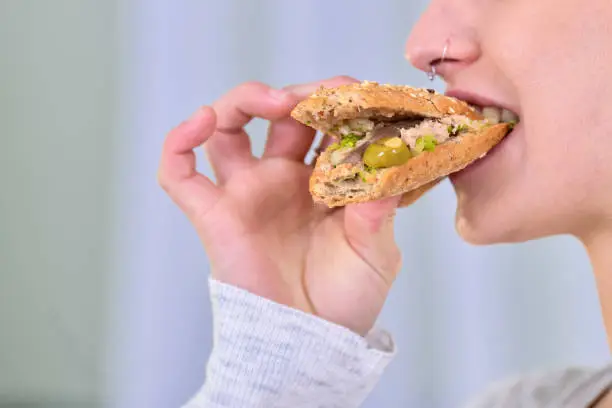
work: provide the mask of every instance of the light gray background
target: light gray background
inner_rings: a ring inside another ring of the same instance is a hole
[[[414,0],[359,1],[151,0],[96,1],[92,0],[0,0],[0,125],[2,129],[0,223],[0,406],[81,407],[95,406],[169,408],[185,402],[201,385],[211,342],[206,256],[188,222],[156,185],[155,176],[163,134],[202,104],[207,104],[238,83],[255,78],[278,86],[342,74],[383,82],[431,86],[425,75],[411,68],[403,58],[404,40],[427,2]],[[588,260],[579,244],[565,237],[519,245],[474,248],[459,241],[452,224],[455,198],[447,182],[398,216],[398,237],[407,261],[379,322],[395,334],[400,353],[365,406],[443,408],[457,406],[495,380],[520,371],[573,363],[600,364],[609,358]],[[252,126],[255,148],[261,152],[265,125],[257,120]],[[436,81],[432,86],[441,91],[444,85]]]

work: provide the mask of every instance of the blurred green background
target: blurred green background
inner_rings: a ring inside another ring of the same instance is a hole
[[[86,408],[100,405],[104,380],[105,311],[110,225],[109,187],[113,176],[113,107],[117,98],[115,65],[111,63],[116,57],[115,41],[117,12],[114,1],[77,0],[0,0],[0,124],[2,139],[0,170],[0,407]]]

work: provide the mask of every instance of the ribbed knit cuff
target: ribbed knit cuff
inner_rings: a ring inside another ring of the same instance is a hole
[[[348,329],[317,317],[252,294],[242,289],[209,279],[214,321],[214,348],[207,367],[207,377],[204,387],[187,407],[268,407],[358,407],[368,395],[395,354],[395,346],[390,335],[383,330],[375,329],[364,338]]]

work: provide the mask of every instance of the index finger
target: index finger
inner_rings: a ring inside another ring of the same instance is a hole
[[[255,117],[257,117],[268,120],[275,120],[280,119],[288,115],[291,110],[299,101],[288,91],[275,89],[265,84],[254,81],[241,84],[233,89],[216,101],[213,105],[217,115],[217,131],[229,133],[237,133]]]
[[[331,88],[349,84],[360,82],[358,80],[352,77],[342,75],[344,76],[337,76],[324,80],[320,81],[316,81],[304,84],[289,85],[282,89],[289,91],[299,99],[304,99],[306,98],[318,90],[320,87]]]
[[[252,119],[256,117],[272,121],[288,116],[292,108],[297,104],[298,100],[287,91],[274,89],[262,83],[256,82],[247,82],[231,90],[213,104],[217,119],[217,125],[213,135],[207,142],[205,146],[209,160],[220,184],[229,179],[235,170],[249,166],[254,159],[249,136],[243,129]]]
[[[270,123],[267,140],[263,157],[283,157],[298,161],[303,161],[312,147],[316,134],[313,128],[300,123],[290,116]],[[283,88],[286,92],[290,92],[296,99],[303,100],[322,86],[325,87],[335,87],[343,84],[355,82],[355,79],[347,77],[335,77],[330,79],[303,84],[287,86]]]

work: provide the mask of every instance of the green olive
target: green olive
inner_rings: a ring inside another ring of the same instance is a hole
[[[384,138],[377,141],[368,146],[365,151],[363,156],[363,160],[366,165],[372,168],[383,168],[401,165],[407,162],[412,156],[410,150],[400,137],[392,137],[390,138]]]

